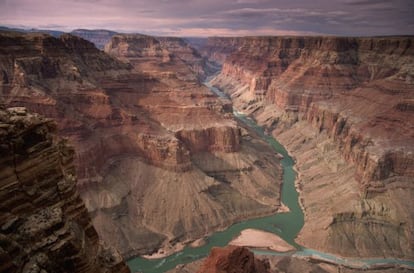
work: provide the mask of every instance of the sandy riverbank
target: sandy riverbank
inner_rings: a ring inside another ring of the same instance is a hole
[[[241,246],[256,248],[266,249],[275,251],[280,252],[286,252],[295,250],[295,248],[286,242],[278,236],[272,233],[254,229],[247,229],[242,231],[240,235],[234,239],[228,244],[232,245]]]

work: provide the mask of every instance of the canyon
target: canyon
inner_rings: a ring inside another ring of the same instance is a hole
[[[1,99],[7,107],[20,106],[56,120],[59,134],[69,140],[76,150],[74,161],[78,178],[77,187],[100,237],[119,250],[124,257],[157,252],[164,255],[186,243],[245,219],[274,213],[281,208],[280,199],[281,170],[278,159],[265,142],[256,137],[255,133],[245,128],[233,118],[231,101],[219,99],[200,83],[205,73],[200,69],[207,61],[182,41],[174,38],[159,41],[153,37],[142,35],[114,35],[105,48],[107,53],[99,50],[90,42],[69,34],[54,38],[45,34],[2,32],[0,42]]]
[[[187,40],[171,37],[153,37],[139,34],[95,33],[80,30],[80,34],[102,48],[103,41],[109,41],[101,51],[92,43],[70,34],[64,34],[57,38],[37,33],[0,32],[0,102],[8,107],[23,107],[57,121],[58,135],[67,139],[76,150],[73,163],[77,173],[76,188],[86,206],[81,209],[83,217],[91,217],[94,228],[86,221],[96,249],[97,234],[127,258],[144,254],[163,257],[198,239],[243,220],[282,212],[283,206],[280,199],[282,178],[281,157],[251,129],[233,117],[233,107],[256,121],[272,136],[278,139],[295,159],[298,176],[296,183],[306,221],[296,240],[301,246],[345,257],[373,257],[396,258],[412,261],[414,257],[414,193],[414,37],[409,37],[221,37]],[[248,260],[248,270],[241,268],[241,272],[356,272],[360,270],[302,258],[259,255],[260,262],[245,248],[231,247],[224,250],[214,250],[207,260],[177,267],[174,272],[209,272],[216,260],[226,266]],[[218,97],[201,83],[206,80],[211,85],[227,93],[229,97]],[[2,110],[2,118],[12,114],[33,117],[21,108],[10,108],[16,110]],[[395,272],[397,266],[372,271],[379,272]],[[116,260],[121,269],[122,260],[119,256]],[[50,127],[48,118],[42,126]]]
[[[305,214],[305,224],[296,241],[306,247],[346,256],[371,257],[397,257],[413,260],[413,190],[414,114],[412,110],[414,89],[413,72],[414,49],[412,37],[358,38],[324,37],[258,37],[245,39],[219,38],[219,44],[226,56],[221,73],[213,79],[211,84],[229,93],[236,108],[253,117],[284,145],[296,159],[299,176],[297,184]],[[204,54],[211,55],[218,61],[222,60],[214,52],[215,38],[205,44]]]

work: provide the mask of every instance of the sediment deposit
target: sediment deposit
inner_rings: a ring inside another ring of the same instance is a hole
[[[246,229],[241,232],[239,236],[230,241],[229,245],[240,246],[254,248],[262,249],[266,249],[278,252],[285,252],[297,250],[281,238],[275,234],[255,229]]]

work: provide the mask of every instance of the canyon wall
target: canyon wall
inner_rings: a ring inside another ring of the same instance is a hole
[[[414,50],[412,37],[357,38],[335,37],[251,37],[242,42],[238,39],[224,38],[221,47],[232,53],[225,60],[222,71],[211,83],[229,93],[236,108],[251,115],[280,141],[284,144],[296,159],[300,175],[298,183],[305,212],[305,225],[298,239],[303,246],[348,256],[377,256],[413,258],[413,208],[414,130],[414,114],[412,110],[414,87]]]
[[[1,154],[0,175],[0,220],[1,224],[0,239],[1,245],[0,252],[1,272],[130,272],[122,258],[116,250],[100,241],[87,210],[76,188],[76,176],[73,163],[73,148],[56,136],[56,125],[52,120],[43,118],[35,114],[28,113],[25,108],[12,108],[6,109],[0,107],[0,150]]]
[[[205,80],[207,76],[211,75],[218,71],[220,68],[212,62],[206,57],[203,57],[192,45],[182,38],[172,37],[155,37],[160,42],[162,47],[167,49],[170,52],[177,58],[181,59],[188,66],[189,66],[192,72],[196,74],[198,79],[201,81]]]
[[[225,61],[228,56],[239,49],[246,41],[246,39],[250,39],[247,37],[209,37],[205,40],[199,41],[195,41],[197,47],[200,53],[205,56],[210,60],[215,62],[218,64],[222,65]]]
[[[219,68],[209,61],[206,57],[202,57],[200,53],[182,38],[174,37],[155,37],[139,34],[118,34],[106,44],[105,50],[107,53],[120,59],[125,60],[131,63],[138,59],[142,61],[145,58],[157,57],[161,57],[152,61],[164,63],[164,65],[171,64],[175,65],[174,70],[176,76],[184,80],[204,80],[207,76],[217,72]],[[177,63],[182,63],[178,67]]]
[[[43,34],[24,34],[0,32],[1,101],[8,106],[24,106],[56,120],[60,134],[68,138],[76,150],[74,162],[78,175],[78,188],[98,233],[103,239],[120,250],[124,256],[153,253],[163,246],[166,250],[180,242],[188,242],[244,219],[273,213],[279,209],[281,171],[278,160],[267,144],[257,140],[255,134],[243,128],[231,115],[232,107],[230,100],[219,99],[199,82],[200,78],[192,63],[202,62],[202,58],[178,40],[168,38],[161,42],[152,37],[141,35],[114,35],[106,48],[107,53],[98,50],[91,43],[72,35],[65,35],[58,39]]]
[[[95,30],[81,29],[77,29],[72,31],[71,30],[70,34],[80,37],[91,42],[99,49],[103,50],[105,48],[104,47],[117,32],[112,31],[108,30],[99,29]]]

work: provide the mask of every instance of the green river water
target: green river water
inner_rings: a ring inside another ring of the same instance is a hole
[[[225,246],[244,229],[253,228],[271,232],[276,234],[298,249],[295,253],[283,254],[271,251],[254,251],[259,254],[274,255],[283,255],[310,256],[316,257],[340,264],[351,265],[364,268],[374,264],[383,264],[387,263],[398,264],[402,264],[414,268],[414,262],[395,259],[347,259],[309,249],[305,249],[297,244],[295,241],[296,236],[303,226],[304,222],[304,216],[301,208],[298,202],[298,194],[295,188],[295,183],[296,173],[293,168],[294,161],[282,145],[273,138],[265,134],[262,128],[256,124],[253,120],[241,114],[235,112],[235,117],[254,130],[273,147],[276,152],[280,153],[284,157],[281,161],[283,169],[283,182],[281,199],[284,204],[289,207],[289,212],[285,213],[281,213],[265,217],[244,221],[233,225],[226,230],[214,233],[207,239],[207,244],[197,248],[187,247],[183,250],[165,258],[157,259],[146,259],[139,257],[133,258],[128,261],[128,265],[132,272],[153,273],[159,273],[167,271],[174,268],[179,264],[185,264],[207,256],[212,247],[221,246]],[[212,91],[221,97],[227,97],[222,93],[217,89],[206,84]]]

